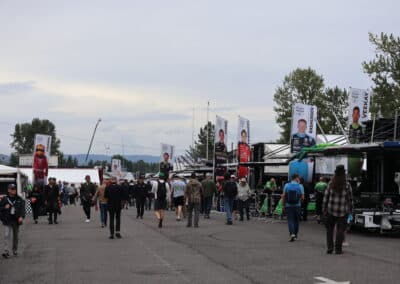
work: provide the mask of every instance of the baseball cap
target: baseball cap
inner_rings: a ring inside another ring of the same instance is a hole
[[[8,189],[17,189],[16,185],[14,184],[9,184],[8,187]]]

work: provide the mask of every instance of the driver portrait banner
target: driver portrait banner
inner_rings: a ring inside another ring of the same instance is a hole
[[[216,115],[215,131],[214,152],[214,159],[215,179],[219,179],[223,178],[227,170],[227,166],[225,165],[228,161],[227,146],[227,135],[228,121]]]
[[[241,166],[240,163],[245,163],[250,162],[251,156],[251,148],[249,144],[250,138],[250,121],[247,119],[239,116],[238,123],[238,138],[237,136],[238,142],[238,150],[237,155],[239,164],[237,172],[238,174],[238,178],[248,178],[249,170],[250,169],[246,166]]]
[[[371,91],[365,89],[349,88],[349,94],[348,103],[349,107],[348,112],[348,130],[349,140],[351,144],[357,144],[363,142],[364,131],[364,127],[363,123],[369,120],[369,109],[371,97]]]
[[[161,146],[161,150],[160,161],[163,161],[164,159],[164,154],[168,154],[169,156],[169,160],[173,160],[174,155],[175,147],[174,145],[166,144],[162,143]]]
[[[292,111],[291,137],[290,145],[291,143],[291,152],[294,153],[300,152],[304,147],[311,147],[316,145],[316,138],[317,116],[317,107],[313,105],[309,105],[298,103],[294,103]]]

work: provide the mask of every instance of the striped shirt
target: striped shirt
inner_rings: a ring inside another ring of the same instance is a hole
[[[337,192],[332,188],[332,184],[330,183],[327,190],[325,192],[323,202],[323,211],[332,216],[339,217],[344,217],[352,212],[352,205],[353,201],[351,185],[348,182],[343,190]]]

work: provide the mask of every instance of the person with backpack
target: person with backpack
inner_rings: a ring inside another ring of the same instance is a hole
[[[291,181],[285,184],[282,196],[282,207],[287,214],[288,226],[290,237],[290,242],[297,240],[299,228],[299,223],[301,207],[301,204],[304,199],[304,189],[300,182],[300,176],[297,174],[293,174]]]
[[[335,170],[335,175],[325,191],[323,202],[323,214],[326,220],[327,236],[327,254],[332,254],[334,249],[336,254],[342,254],[342,248],[344,237],[344,233],[346,229],[348,217],[352,213],[353,205],[352,189],[350,184],[346,180],[345,165],[338,165]],[[335,226],[336,228],[336,239],[334,243],[334,236]]]
[[[166,182],[167,178],[163,172],[159,172],[159,178],[154,187],[153,186],[153,191],[155,199],[155,205],[154,203],[155,212],[158,222],[158,228],[162,228],[163,224],[163,220],[165,216],[165,212],[164,212],[167,208],[168,203],[167,199],[170,195],[170,188],[168,183]]]
[[[192,227],[192,222],[193,210],[194,212],[194,226],[196,229],[199,225],[199,214],[202,196],[202,186],[200,182],[198,181],[195,173],[191,173],[191,178],[186,187],[185,196],[186,203],[185,201],[185,203],[188,209],[188,214],[187,227]]]
[[[6,259],[10,257],[10,253],[11,239],[12,241],[12,251],[14,256],[18,256],[18,242],[19,226],[23,224],[23,220],[25,217],[25,201],[21,197],[17,195],[17,188],[15,184],[9,184],[8,187],[8,192],[6,196],[1,199],[0,204],[0,219],[5,227],[5,242],[4,253],[1,255]]]

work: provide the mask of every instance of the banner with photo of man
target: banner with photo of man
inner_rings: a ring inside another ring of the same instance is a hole
[[[305,147],[311,147],[316,145],[317,110],[316,106],[297,103],[293,105],[292,114],[291,137],[291,152],[294,153],[300,152]],[[307,183],[312,182],[312,175],[314,167],[314,160],[311,158],[308,158],[300,160],[295,159],[289,163],[289,180],[294,173],[298,174]]]
[[[293,105],[292,114],[291,137],[291,152],[294,153],[300,152],[304,147],[311,147],[316,145],[316,138],[317,116],[317,107],[312,105],[308,105],[297,103]]]
[[[49,135],[41,134],[37,134],[35,135],[34,144],[34,149],[36,150],[39,144],[40,145],[44,148],[44,155],[48,158],[50,157],[51,151],[51,145],[52,137]]]
[[[228,162],[227,145],[227,133],[228,121],[218,116],[217,115],[215,126],[215,134],[214,159],[215,179],[219,179],[223,178],[228,168],[224,165]]]
[[[52,138],[50,135],[40,134],[36,134],[34,140],[34,153],[32,162],[33,178],[33,182],[41,188],[47,184],[48,172],[49,165],[48,160],[50,156],[51,152],[51,144]]]
[[[351,144],[356,144],[360,143],[364,140],[363,137],[364,135],[363,122],[369,120],[369,110],[371,95],[371,91],[363,89],[349,88],[349,97],[348,101],[349,109],[348,113],[349,121],[348,120],[349,128],[349,140]]]
[[[250,122],[249,120],[239,116],[238,125],[238,138],[237,136],[238,142],[238,150],[237,154],[239,165],[241,163],[245,163],[250,162],[251,156],[251,148],[249,144],[250,140]],[[246,166],[242,166],[238,165],[238,178],[247,178],[249,173],[249,168]]]

